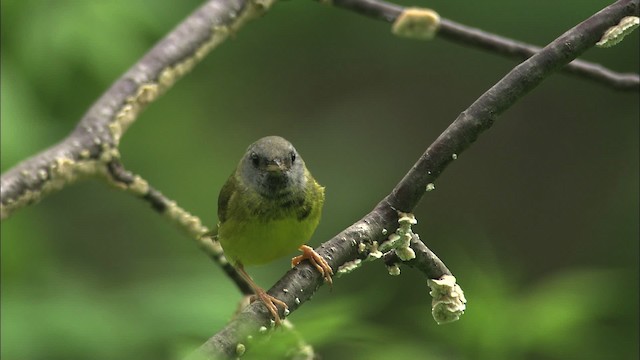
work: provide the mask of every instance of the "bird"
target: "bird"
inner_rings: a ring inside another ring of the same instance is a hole
[[[260,300],[271,314],[276,324],[280,324],[281,320],[278,311],[278,306],[288,310],[287,304],[271,295],[255,283],[244,267],[254,265],[265,264],[288,254],[298,249],[303,253],[291,260],[292,267],[307,259],[320,272],[327,283],[332,284],[333,271],[327,261],[312,248],[306,245],[319,223],[324,202],[324,188],[313,178],[301,156],[290,142],[279,136],[267,136],[256,141],[249,146],[233,172],[221,189],[218,198],[218,215],[217,238],[224,251],[225,256],[254,291],[253,300]]]

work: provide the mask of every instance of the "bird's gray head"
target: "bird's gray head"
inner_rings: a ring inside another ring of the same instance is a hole
[[[274,198],[304,191],[306,184],[304,161],[290,142],[280,136],[269,136],[260,139],[249,146],[246,153],[240,163],[239,168],[242,181],[265,197]]]

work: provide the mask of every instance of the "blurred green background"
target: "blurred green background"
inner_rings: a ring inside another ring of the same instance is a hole
[[[636,359],[638,355],[638,240],[639,184],[638,93],[621,93],[585,80],[558,74],[551,77],[509,111],[443,174],[415,211],[420,224],[414,228],[455,274],[469,298],[467,313],[456,323],[439,326],[431,319],[429,290],[422,275],[405,267],[399,277],[390,277],[379,261],[337,281],[331,293],[324,286],[312,300],[289,318],[325,359]],[[264,135],[279,134],[293,142],[328,193],[323,218],[311,244],[316,246],[363,216],[398,182],[422,152],[454,118],[517,63],[509,59],[437,39],[429,43],[392,37],[389,25],[311,1],[285,1],[227,41],[161,99],[149,107],[121,141],[124,165],[209,224],[215,224],[217,193],[249,143]],[[3,359],[165,359],[183,356],[223,326],[237,306],[240,295],[224,274],[188,238],[139,200],[93,179],[77,184],[19,212],[2,223],[1,294],[1,355]],[[66,136],[97,97],[171,28],[198,6],[200,1],[97,1],[1,0],[1,80],[2,172]],[[439,0],[428,3],[448,19],[541,46],[605,6],[604,1],[522,3],[508,0],[464,3]],[[583,57],[622,72],[638,72],[638,30],[616,48],[591,50]],[[269,288],[288,268],[288,258],[250,271],[259,284]],[[248,353],[248,359],[266,358],[266,348]]]

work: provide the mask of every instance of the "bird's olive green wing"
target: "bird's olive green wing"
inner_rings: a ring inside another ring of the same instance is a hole
[[[225,222],[227,218],[227,213],[230,199],[232,195],[236,188],[236,183],[235,174],[232,174],[223,186],[219,194],[218,199],[218,218],[220,223]]]

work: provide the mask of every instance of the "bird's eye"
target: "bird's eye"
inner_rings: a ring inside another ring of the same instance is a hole
[[[290,158],[291,156],[291,162],[294,163],[296,159],[296,155],[295,152],[291,152]]]
[[[256,153],[251,153],[250,157],[254,166],[257,167],[258,167],[260,162],[259,157]]]

